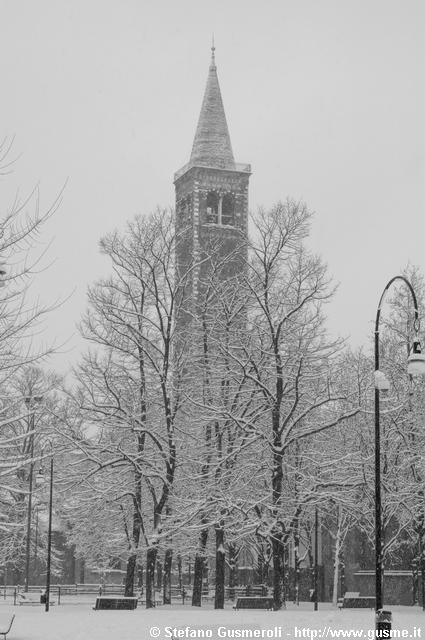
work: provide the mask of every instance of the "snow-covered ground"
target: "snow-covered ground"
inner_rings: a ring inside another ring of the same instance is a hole
[[[9,614],[16,613],[16,618],[8,640],[146,640],[153,637],[161,640],[172,637],[171,629],[183,630],[183,635],[175,635],[176,638],[206,637],[217,638],[252,637],[278,638],[315,637],[304,633],[302,629],[318,631],[317,638],[334,637],[329,630],[363,630],[365,639],[371,636],[366,633],[374,628],[374,613],[370,610],[350,610],[336,611],[323,604],[318,612],[311,611],[313,605],[305,603],[298,608],[292,607],[279,612],[271,612],[250,610],[237,612],[230,609],[215,611],[211,608],[193,608],[189,606],[158,607],[154,610],[138,609],[134,611],[93,611],[90,604],[55,606],[47,614],[42,606],[24,607],[14,607],[9,604],[0,604],[0,627]],[[410,638],[425,638],[425,612],[418,608],[393,606],[393,629],[405,630]],[[244,630],[269,630],[268,634],[238,636],[234,633],[236,629]],[[189,635],[194,630],[203,631],[204,635]],[[205,635],[207,629],[211,629],[211,635]]]

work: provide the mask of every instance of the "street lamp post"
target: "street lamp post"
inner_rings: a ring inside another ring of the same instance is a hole
[[[46,572],[46,585],[44,597],[45,611],[48,612],[50,605],[50,593],[51,571],[51,557],[52,535],[52,518],[53,496],[54,461],[52,445],[50,442],[50,478],[49,485],[48,528],[47,553]],[[45,484],[45,478],[43,469],[40,469],[37,480],[37,485],[40,486]]]
[[[49,504],[48,538],[47,551],[47,563],[46,576],[45,611],[48,612],[50,603],[50,590],[51,568],[51,552],[52,530],[52,514],[53,492],[53,479],[54,465],[53,452],[51,452],[50,469],[50,481]]]
[[[377,614],[377,629],[379,630],[378,612],[383,608],[383,589],[382,524],[381,477],[381,468],[380,459],[381,455],[380,434],[380,392],[389,390],[389,384],[384,374],[380,371],[379,350],[379,325],[382,305],[387,291],[395,281],[400,280],[406,285],[412,296],[414,307],[414,326],[415,336],[412,349],[408,359],[407,371],[409,375],[416,375],[425,374],[425,358],[422,354],[418,337],[419,325],[419,317],[417,299],[413,288],[408,279],[403,276],[394,276],[387,284],[381,296],[376,314],[374,338],[375,372],[375,487],[375,606]]]
[[[30,560],[31,525],[32,505],[33,482],[34,468],[34,433],[31,437],[30,454],[31,459],[29,477],[29,489],[28,502],[27,523],[26,540],[25,563],[25,578],[24,591],[28,593],[29,582]],[[33,431],[34,427],[34,414],[31,417],[31,423],[30,430]]]
[[[38,505],[36,508],[36,517],[35,530],[34,551],[33,566],[33,570],[32,574],[33,580],[36,580],[37,572],[38,550],[38,536],[39,522]],[[37,485],[37,478],[36,480],[36,487]]]

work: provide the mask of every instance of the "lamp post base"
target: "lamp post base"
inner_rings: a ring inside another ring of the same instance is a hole
[[[392,628],[392,612],[387,610],[380,609],[376,613],[376,631],[382,632],[383,631],[389,632]],[[379,638],[390,638],[390,633],[379,634],[377,632],[376,636]]]

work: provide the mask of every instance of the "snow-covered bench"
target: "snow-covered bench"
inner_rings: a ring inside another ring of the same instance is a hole
[[[37,605],[41,604],[40,595],[39,593],[33,593],[27,592],[25,593],[18,593],[18,597],[19,605]]]
[[[13,614],[7,618],[4,618],[0,619],[0,635],[3,635],[3,640],[6,640],[6,637],[10,631],[15,617],[15,614]]]
[[[342,604],[342,608],[369,608],[373,609],[375,606],[375,597],[371,596],[360,596],[360,592],[346,592],[343,598]]]
[[[251,597],[246,596],[242,597],[238,597],[235,606],[233,607],[235,610],[242,609],[262,609],[273,610],[274,606],[274,602],[272,597],[263,597],[253,596]]]
[[[101,596],[97,597],[94,610],[108,609],[106,610],[117,609],[128,609],[132,610],[137,608],[137,604],[138,600],[137,597],[113,596]]]
[[[18,595],[19,605],[38,605],[43,604],[41,597],[39,593],[24,592],[24,593],[20,592]],[[56,603],[50,599],[49,602],[50,605],[54,605]]]
[[[266,586],[260,585],[249,585],[245,586],[226,587],[225,592],[225,598],[228,599],[234,600],[240,597],[266,597],[268,593]]]

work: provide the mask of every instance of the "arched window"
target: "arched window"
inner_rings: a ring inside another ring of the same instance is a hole
[[[225,194],[222,199],[221,224],[226,225],[234,225],[235,223],[234,217],[235,211],[235,204],[234,197],[230,194]]]
[[[213,223],[217,224],[219,221],[219,198],[217,192],[211,191],[207,194],[206,207],[206,223]]]

